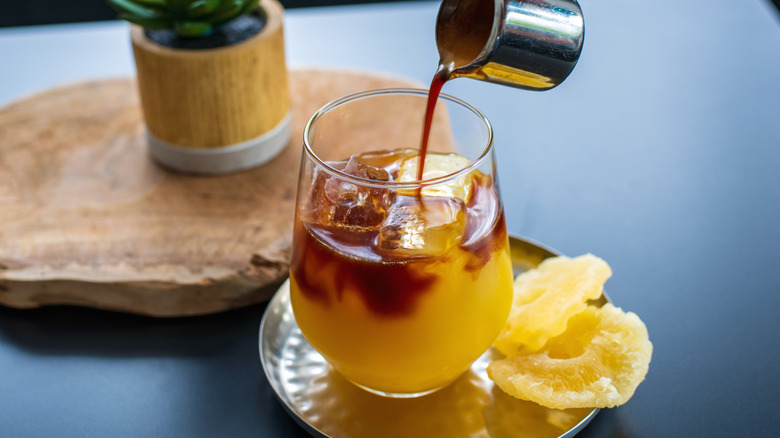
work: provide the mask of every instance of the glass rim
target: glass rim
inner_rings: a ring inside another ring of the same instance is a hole
[[[445,183],[459,178],[476,169],[487,160],[493,148],[493,128],[488,118],[472,105],[456,97],[442,93],[438,98],[461,106],[477,116],[484,124],[487,130],[487,137],[486,144],[479,156],[464,167],[450,174],[422,180],[404,181],[386,181],[372,180],[349,174],[333,167],[315,153],[309,140],[309,134],[314,124],[328,112],[340,106],[359,99],[376,96],[389,95],[397,95],[428,96],[428,90],[420,88],[411,88],[397,87],[366,90],[346,95],[336,99],[326,104],[314,113],[306,123],[303,133],[304,153],[320,168],[331,175],[355,184],[374,188],[395,189],[415,189]]]

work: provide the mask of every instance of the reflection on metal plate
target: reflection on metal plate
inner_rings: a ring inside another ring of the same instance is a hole
[[[499,354],[492,347],[474,363],[468,372],[447,387],[427,396],[411,399],[389,399],[369,393],[353,385],[338,374],[306,340],[295,322],[289,295],[289,285],[286,281],[271,300],[261,323],[259,340],[260,356],[264,371],[279,400],[294,419],[311,434],[318,437],[377,438],[402,436],[427,438],[446,437],[495,438],[526,437],[573,437],[598,413],[598,409],[553,410],[508,396],[489,379],[485,370],[493,355]],[[556,255],[554,251],[525,239],[510,237],[511,254],[516,274],[536,266],[544,259]]]

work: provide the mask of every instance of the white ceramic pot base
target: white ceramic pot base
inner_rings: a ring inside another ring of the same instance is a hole
[[[276,157],[284,148],[290,139],[292,114],[289,112],[274,128],[258,137],[233,145],[216,148],[191,148],[173,145],[156,137],[146,129],[149,152],[153,159],[168,168],[186,173],[205,174],[221,174],[243,170],[258,166]]]

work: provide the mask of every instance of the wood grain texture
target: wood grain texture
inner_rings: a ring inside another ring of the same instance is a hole
[[[411,85],[402,80],[348,72],[301,70],[289,74],[293,119],[293,139],[278,157],[257,169],[223,176],[199,177],[169,172],[155,165],[147,155],[135,82],[130,79],[102,80],[59,88],[13,103],[0,110],[0,304],[23,309],[56,304],[85,306],[156,316],[177,316],[213,313],[267,300],[288,273],[294,207],[303,127],[309,116],[325,103],[345,94],[372,88]]]
[[[213,148],[234,145],[260,136],[278,125],[290,109],[283,29],[283,7],[275,0],[263,0],[260,5],[268,19],[262,31],[247,41],[227,47],[199,50],[174,49],[161,46],[149,40],[140,26],[132,25],[131,38],[137,71],[138,83],[145,120],[150,132],[160,139],[173,145],[196,148]]]

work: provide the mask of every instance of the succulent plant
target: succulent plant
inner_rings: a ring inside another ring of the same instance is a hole
[[[213,29],[239,16],[250,13],[257,9],[260,0],[106,0],[110,5],[120,13],[120,18],[148,29],[171,29],[181,36],[190,37],[205,36],[211,33]]]

